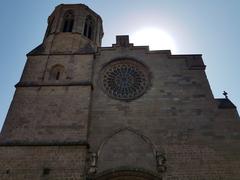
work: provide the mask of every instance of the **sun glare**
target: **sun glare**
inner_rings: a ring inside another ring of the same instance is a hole
[[[137,31],[131,36],[131,42],[135,44],[133,45],[148,45],[150,46],[150,50],[169,50],[176,51],[176,45],[173,38],[166,32],[160,29],[156,28],[145,28]]]

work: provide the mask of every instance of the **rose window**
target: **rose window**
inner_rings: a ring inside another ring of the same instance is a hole
[[[134,99],[142,95],[146,90],[149,84],[149,73],[146,67],[142,64],[132,60],[117,60],[119,61],[114,61],[106,66],[105,66],[101,72],[101,79],[102,85],[106,93],[111,97],[118,99],[125,100],[129,100]]]

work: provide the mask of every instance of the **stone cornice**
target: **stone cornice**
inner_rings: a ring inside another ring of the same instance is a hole
[[[80,82],[20,82],[15,85],[16,89],[18,87],[39,87],[54,86],[89,86],[93,87],[93,84],[89,81],[82,81]]]

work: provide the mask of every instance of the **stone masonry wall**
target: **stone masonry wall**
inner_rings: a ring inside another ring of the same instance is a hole
[[[92,70],[92,66],[93,56],[94,55],[90,54],[88,55],[54,55],[46,56],[48,55],[36,56],[29,56],[26,64],[24,70],[20,83],[24,82],[25,83],[34,83],[40,85],[42,85],[42,83],[47,83],[56,84],[65,83],[66,86],[70,83],[74,83],[89,82],[91,78]],[[51,70],[51,68],[55,66],[56,65],[60,65],[64,67],[66,78],[60,81],[50,81],[49,78],[49,74]]]
[[[55,55],[29,56],[20,81],[17,85],[17,88],[1,134],[1,139],[3,143],[18,142],[28,143],[32,142],[36,143],[51,142],[73,142],[86,141],[88,124],[91,89],[92,64],[93,58],[93,54],[87,55]],[[51,79],[50,75],[52,69],[57,65],[63,67],[63,71],[59,80]]]
[[[142,157],[139,151],[132,152],[137,141],[125,149],[121,148],[121,154],[119,148],[125,145],[129,138],[121,138],[119,134],[113,132],[121,132],[125,130],[135,132],[142,137],[147,137],[154,146],[155,150],[166,157],[166,161],[167,171],[161,175],[167,179],[237,179],[240,175],[238,171],[240,166],[239,159],[239,153],[232,156],[232,152],[239,152],[239,139],[232,141],[229,135],[235,132],[231,132],[231,128],[240,129],[239,116],[234,118],[229,114],[228,118],[222,119],[217,118],[220,111],[217,107],[208,82],[205,73],[200,55],[171,56],[167,51],[149,52],[145,47],[128,48],[120,47],[118,48],[102,48],[96,58],[94,66],[94,86],[90,128],[89,135],[90,150],[98,153],[100,161],[99,165],[104,164],[105,169],[101,165],[98,172],[105,171],[111,167],[115,168],[124,163],[130,167],[138,167],[149,169],[149,165],[142,163],[138,163],[139,159],[134,157],[140,157],[145,158],[145,162],[149,162],[148,156]],[[149,69],[151,73],[151,85],[143,96],[135,100],[129,101],[123,101],[114,99],[105,94],[100,83],[100,74],[101,69],[114,59],[122,59],[134,59],[146,65]],[[104,146],[109,147],[108,141],[114,142],[112,149],[106,148],[109,151],[104,152]],[[227,125],[224,131],[217,130],[219,123]],[[106,153],[108,154],[106,161],[102,162],[103,157],[100,157]],[[107,161],[107,159],[116,159],[119,161]],[[151,170],[156,172],[156,164]],[[228,123],[229,120],[234,123]],[[111,139],[117,139],[113,141]]]
[[[0,179],[3,180],[40,180],[44,179],[59,180],[70,180],[72,179],[77,180],[81,180],[85,179],[85,173],[86,151],[86,146],[0,146],[0,157],[1,161],[0,166]]]
[[[4,126],[2,132],[3,142],[9,143],[12,142],[32,143],[57,142],[73,142],[86,141],[87,135],[87,130],[89,111],[89,100],[91,87],[87,86],[80,87],[76,86],[65,87],[57,86],[50,87],[33,87],[29,88],[22,87],[17,89]]]

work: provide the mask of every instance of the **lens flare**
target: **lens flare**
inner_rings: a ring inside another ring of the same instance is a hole
[[[176,44],[172,36],[165,31],[161,29],[155,28],[144,28],[137,31],[130,37],[132,43],[133,41],[134,45],[148,45],[150,46],[150,50],[169,50],[176,51]]]

